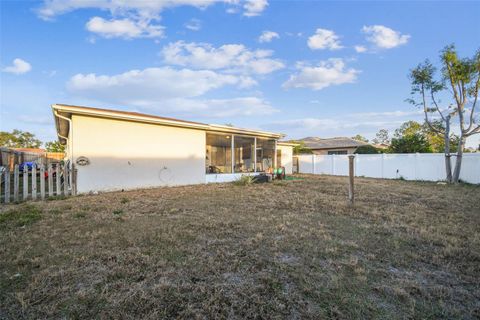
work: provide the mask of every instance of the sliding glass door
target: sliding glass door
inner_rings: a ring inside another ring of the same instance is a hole
[[[206,136],[206,173],[232,173],[232,136],[230,135],[213,134],[207,133]]]
[[[254,149],[255,139],[251,137],[234,136],[234,173],[246,173],[255,171],[254,156]]]

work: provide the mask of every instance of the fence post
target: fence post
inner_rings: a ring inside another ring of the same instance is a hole
[[[48,166],[48,193],[49,197],[52,197],[53,195],[53,170],[51,162]]]
[[[2,202],[1,199],[1,194],[2,196],[1,189],[1,185],[3,172],[1,170],[0,172],[0,204]],[[1,153],[0,156],[1,158]]]
[[[45,167],[46,166],[42,165],[40,167],[40,196],[43,201],[45,198]]]
[[[63,185],[64,195],[67,196],[68,194],[68,176],[69,178],[68,171],[68,165],[65,164],[63,167],[63,181],[64,187]]]
[[[10,171],[9,166],[6,167],[5,176],[5,196],[4,203],[9,203],[10,201]]]
[[[349,202],[352,206],[354,203],[354,174],[355,176],[354,169],[354,161],[355,155],[350,155],[348,156],[349,160]]]
[[[61,195],[60,181],[61,175],[61,167],[60,163],[57,163],[56,166],[56,193],[54,193],[58,196]]]
[[[357,170],[355,170],[355,177],[356,175],[358,170],[359,166],[360,155],[358,154],[356,155],[355,156],[355,167]]]
[[[14,164],[14,202],[18,202],[19,198],[19,168],[17,163],[15,166]]]
[[[71,181],[72,195],[76,195],[77,193],[77,170],[75,165],[73,163],[71,168],[72,172],[71,171],[72,177]]]
[[[32,194],[32,200],[36,200],[37,198],[37,171],[35,162],[32,166],[32,188],[31,186]]]
[[[28,165],[24,165],[23,168],[23,200],[27,200],[28,199],[29,179],[29,172]]]

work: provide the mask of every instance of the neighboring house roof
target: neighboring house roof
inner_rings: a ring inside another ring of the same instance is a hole
[[[354,148],[365,145],[369,144],[365,142],[345,137],[323,138],[315,137],[308,137],[301,139],[295,141],[304,143],[305,147],[314,150],[327,149],[350,148]]]
[[[10,148],[10,149],[18,152],[33,153],[45,153],[46,151],[45,149],[37,148]]]
[[[281,146],[289,146],[294,147],[299,145],[299,143],[296,143],[288,141],[278,141],[277,144]]]
[[[222,125],[210,124],[206,124],[198,122],[189,121],[134,112],[129,112],[116,110],[59,104],[53,104],[52,109],[54,115],[57,132],[62,142],[66,142],[63,137],[67,137],[69,130],[69,122],[64,118],[71,118],[72,114],[111,119],[124,120],[138,122],[149,123],[186,128],[220,132],[235,134],[244,134],[279,139],[285,136],[282,134],[263,131],[246,129]]]
[[[390,145],[385,143],[382,143],[378,144],[373,144],[374,147],[378,149],[387,149],[391,146]]]

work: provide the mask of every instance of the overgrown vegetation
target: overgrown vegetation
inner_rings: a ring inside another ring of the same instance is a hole
[[[233,182],[233,183],[238,186],[242,186],[251,185],[253,182],[254,184],[254,176],[247,175],[243,175],[238,179]]]
[[[0,319],[89,319],[93,318],[204,319],[328,319],[477,319],[480,314],[480,210],[480,186],[442,184],[356,178],[356,204],[352,207],[347,204],[346,177],[302,176],[303,180],[256,184],[244,189],[231,184],[215,184],[108,193],[23,205],[2,206],[1,221],[13,227],[0,232]],[[33,210],[43,217],[24,228],[5,217],[28,215]],[[122,215],[113,215],[114,210],[123,210]],[[75,217],[78,212],[85,213],[82,218]],[[124,197],[131,200],[122,204]]]

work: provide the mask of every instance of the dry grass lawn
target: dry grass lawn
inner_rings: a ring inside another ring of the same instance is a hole
[[[304,180],[242,186],[230,184],[205,185],[110,193],[3,207],[0,214],[0,319],[66,318],[151,319],[171,318],[190,319],[323,319],[379,318],[394,319],[422,318],[426,319],[453,318],[474,319],[480,316],[480,187],[466,185],[450,186],[427,183],[357,178],[357,204],[350,208],[346,201],[346,177],[304,176]]]

